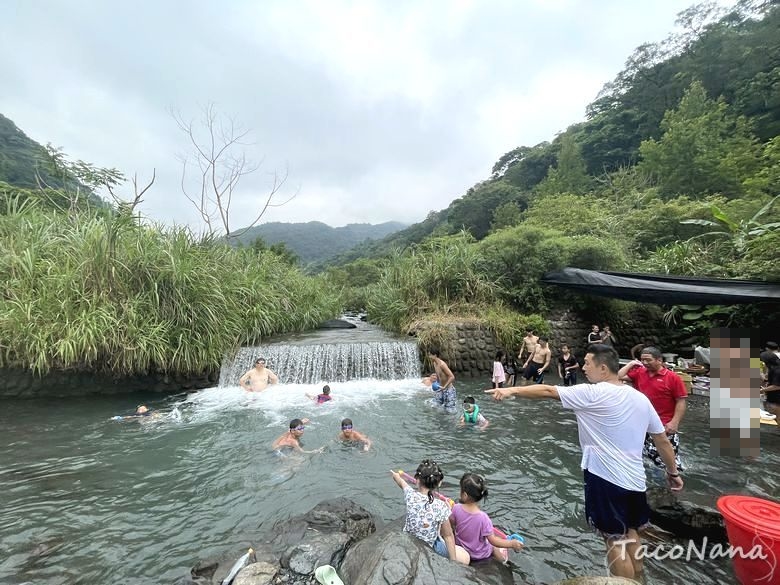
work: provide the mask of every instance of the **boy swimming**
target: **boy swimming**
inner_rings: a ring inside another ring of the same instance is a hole
[[[347,442],[359,442],[363,443],[363,451],[369,451],[371,444],[371,442],[369,438],[363,434],[353,429],[353,423],[351,419],[346,418],[341,421],[341,431],[337,438],[342,441]]]
[[[489,421],[479,412],[479,407],[472,396],[467,396],[463,402],[463,413],[460,418],[459,423],[462,426],[466,424],[475,425],[480,429],[484,429],[489,425]]]

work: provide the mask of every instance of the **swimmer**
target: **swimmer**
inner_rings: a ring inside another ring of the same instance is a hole
[[[315,401],[318,405],[333,400],[333,399],[330,395],[331,390],[329,385],[325,385],[322,390],[322,394],[316,395],[306,393],[307,397]]]
[[[431,373],[430,375],[425,377],[421,380],[422,384],[429,387],[433,384],[438,382],[438,377],[436,373]]]
[[[276,374],[271,370],[266,367],[266,360],[262,357],[257,357],[254,368],[246,372],[239,380],[241,387],[251,392],[260,392],[264,390],[271,384],[278,384],[279,380]]]
[[[472,396],[467,396],[463,402],[463,413],[460,418],[459,425],[462,426],[466,424],[473,425],[480,429],[484,429],[489,425],[489,421],[479,412],[479,407]]]
[[[341,431],[337,438],[344,442],[363,442],[363,451],[368,451],[372,444],[370,439],[360,432],[353,430],[353,423],[351,419],[346,418],[341,421]]]
[[[116,416],[112,417],[112,420],[140,419],[147,417],[156,417],[160,414],[150,409],[146,405],[142,404],[137,406],[134,414],[122,416]]]
[[[310,420],[306,418],[302,419],[297,418],[290,421],[289,426],[289,431],[277,438],[272,444],[271,448],[280,452],[284,449],[290,449],[293,451],[301,453],[315,453],[322,452],[323,448],[311,451],[305,451],[300,444],[300,439],[303,435],[306,424],[310,423]]]

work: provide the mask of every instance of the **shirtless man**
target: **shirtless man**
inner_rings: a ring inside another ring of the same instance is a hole
[[[455,413],[457,409],[456,400],[456,392],[453,384],[455,379],[454,375],[445,361],[441,359],[439,350],[433,349],[429,351],[428,357],[432,361],[440,388],[435,391],[436,395],[432,401],[434,405],[444,407],[446,411]]]
[[[271,449],[281,452],[289,449],[299,453],[314,453],[321,452],[322,448],[317,450],[309,451],[304,451],[300,443],[300,439],[303,435],[305,429],[304,425],[310,422],[308,418],[300,419],[295,418],[289,422],[289,431],[277,438],[272,444]]]
[[[539,338],[535,334],[533,330],[527,330],[526,336],[523,339],[523,344],[520,349],[520,353],[518,355],[518,360],[521,361],[523,360],[525,356],[530,356],[534,350],[538,342]]]
[[[353,429],[353,423],[351,419],[346,418],[341,421],[341,431],[337,437],[340,441],[347,442],[358,442],[363,443],[363,451],[367,451],[370,449],[371,443],[370,439],[363,434]]]
[[[275,384],[279,382],[277,375],[271,370],[265,367],[265,358],[260,357],[255,361],[255,366],[244,374],[239,380],[239,384],[248,391],[253,392],[260,392],[266,389],[269,384]]]
[[[551,352],[548,346],[546,337],[540,337],[537,344],[529,356],[524,365],[523,377],[526,381],[533,378],[534,383],[539,384],[543,382],[543,375],[549,366],[551,359]]]

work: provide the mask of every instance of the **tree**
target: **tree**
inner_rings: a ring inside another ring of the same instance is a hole
[[[722,99],[715,101],[709,99],[701,83],[694,81],[686,92],[678,108],[667,112],[661,124],[664,134],[658,141],[652,139],[641,142],[640,151],[643,160],[639,167],[654,177],[663,194],[669,195],[678,194],[720,193],[729,196],[738,196],[744,192],[744,182],[753,175],[759,163],[758,146],[746,118],[733,116]]]
[[[489,181],[478,185],[469,190],[466,195],[456,200],[450,205],[447,218],[449,223],[455,230],[466,229],[477,239],[481,239],[489,233],[496,209],[499,205],[509,202],[513,202],[523,209],[527,206],[527,200],[522,191],[503,180]]]
[[[548,169],[547,178],[538,185],[537,190],[540,194],[568,193],[583,194],[590,189],[592,181],[587,172],[586,165],[578,145],[572,132],[567,132],[561,137],[559,154],[556,167]]]
[[[175,121],[188,140],[192,149],[191,153],[181,157],[182,167],[181,188],[185,196],[196,207],[210,235],[224,230],[224,235],[239,236],[259,221],[269,208],[282,206],[294,198],[295,194],[280,203],[275,202],[288,177],[286,170],[282,175],[274,171],[271,188],[261,201],[257,213],[249,224],[236,232],[231,232],[231,209],[234,194],[242,178],[258,170],[261,165],[247,158],[246,147],[251,146],[246,140],[250,131],[240,127],[232,118],[219,115],[213,103],[205,107],[201,121],[185,121],[180,114],[172,112]]]
[[[493,220],[491,224],[491,233],[507,227],[511,227],[520,224],[523,218],[522,211],[516,202],[510,201],[497,206],[493,215]]]

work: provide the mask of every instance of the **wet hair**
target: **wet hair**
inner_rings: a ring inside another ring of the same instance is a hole
[[[266,363],[266,359],[263,357],[257,357],[255,360],[255,364],[259,363],[260,362]]]
[[[611,373],[617,373],[620,368],[618,352],[610,346],[603,344],[591,344],[587,349],[587,353],[592,355],[592,361],[597,365],[605,365]]]
[[[324,394],[329,395],[331,390],[329,385],[325,385],[322,390]]]
[[[476,404],[475,400],[473,396],[468,396],[464,399],[463,403],[466,404],[472,404],[472,405]]]
[[[473,502],[478,502],[488,497],[488,490],[486,486],[485,480],[481,475],[472,473],[465,473],[460,480],[460,490],[469,496]]]
[[[769,350],[774,351],[778,350],[778,343],[772,341],[768,341],[765,345],[765,347]]]
[[[548,342],[548,338],[544,336],[542,336],[537,340],[541,343],[546,343]]]
[[[299,426],[303,426],[303,422],[300,418],[295,418],[290,421],[289,426],[290,430],[293,430]]]
[[[431,348],[428,352],[428,354],[436,357],[440,357],[441,355],[440,350],[437,348]]]
[[[353,421],[349,418],[345,418],[341,421],[341,425],[342,427],[346,425],[353,425]]]
[[[432,490],[438,488],[444,478],[443,472],[436,461],[425,459],[420,464],[417,469],[414,477],[418,480],[418,485],[422,486],[428,489],[428,502],[433,503],[433,495]]]
[[[640,355],[647,354],[651,356],[655,359],[662,359],[662,354],[660,350],[655,347],[650,346],[642,348]]]

